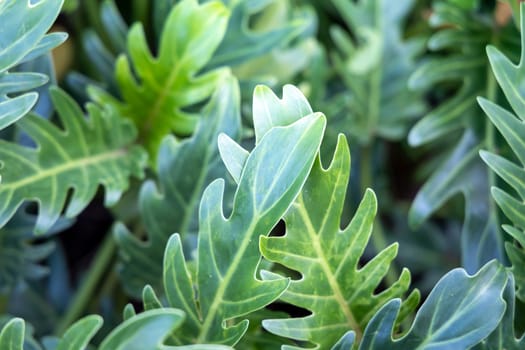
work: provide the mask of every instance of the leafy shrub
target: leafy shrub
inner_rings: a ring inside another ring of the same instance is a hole
[[[524,120],[525,4],[468,0],[402,1],[373,0],[293,1],[214,0],[65,2],[61,0],[0,0],[0,164],[0,307],[0,349],[274,349],[524,349],[523,318],[525,295]],[[77,58],[62,79],[55,77],[53,66],[62,64],[50,51],[65,40],[66,34],[47,31],[61,24],[69,30],[71,46],[61,49]]]

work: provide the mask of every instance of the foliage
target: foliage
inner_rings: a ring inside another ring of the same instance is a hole
[[[66,36],[61,33],[46,34],[58,15],[63,1],[59,0],[50,0],[40,1],[35,5],[30,4],[29,0],[25,1],[8,0],[0,3],[0,21],[3,27],[0,43],[0,130],[15,122],[27,113],[37,101],[38,94],[31,92],[12,97],[10,95],[22,92],[36,87],[45,83],[48,79],[45,75],[37,73],[8,73],[10,69],[23,62],[32,60],[50,50],[65,40]]]
[[[0,0],[0,285],[0,349],[26,350],[201,349],[520,349],[524,347],[525,239],[523,168],[525,161],[523,66],[525,47],[525,6],[511,1],[449,0],[418,1],[204,0],[119,1]],[[63,27],[70,33],[70,41],[50,52],[66,38]]]
[[[434,348],[467,349],[479,342],[496,327],[505,309],[505,305],[502,297],[504,281],[507,277],[503,267],[493,261],[486,265],[475,275],[470,277],[461,269],[452,270],[439,281],[416,315],[413,325],[405,335],[398,339],[391,338],[393,324],[398,313],[400,303],[398,299],[393,299],[380,310],[370,322],[365,332],[359,349],[425,349]],[[492,302],[489,309],[480,306],[486,303],[487,298],[499,298]],[[492,315],[488,321],[484,316],[488,314]],[[446,297],[453,294],[454,298]]]
[[[462,263],[471,274],[479,269],[483,264],[493,258],[502,259],[501,245],[500,219],[495,206],[490,197],[490,187],[494,185],[493,176],[478,156],[478,151],[483,147],[496,147],[494,136],[490,126],[484,121],[476,101],[477,96],[485,96],[491,99],[496,98],[498,94],[485,52],[485,46],[490,43],[496,43],[505,50],[511,52],[515,51],[515,38],[517,34],[511,22],[499,24],[483,9],[478,1],[436,1],[433,9],[433,13],[430,20],[432,25],[440,29],[429,39],[428,45],[431,50],[451,52],[445,57],[437,56],[429,60],[412,75],[409,85],[415,90],[427,89],[436,85],[453,82],[452,96],[443,100],[439,105],[415,124],[407,138],[411,145],[418,146],[434,142],[447,149],[449,144],[455,145],[419,191],[410,210],[409,218],[413,226],[419,225],[440,208],[445,203],[458,194],[464,195],[464,221],[461,236]]]
[[[198,212],[199,202],[205,187],[215,179],[225,175],[225,169],[221,165],[219,154],[216,144],[217,137],[223,132],[237,139],[240,135],[239,87],[231,76],[223,85],[222,89],[216,92],[203,113],[200,123],[192,137],[179,141],[171,137],[165,137],[159,151],[157,172],[159,176],[159,188],[151,181],[143,184],[139,197],[139,207],[148,236],[148,242],[144,243],[121,226],[115,229],[117,242],[121,248],[119,252],[122,259],[121,275],[123,284],[132,295],[140,297],[143,288],[147,283],[157,289],[162,286],[162,261],[155,257],[162,256],[168,239],[174,231],[182,234],[183,245],[189,254],[194,250],[198,227]],[[188,169],[192,169],[192,176],[188,177]]]
[[[415,68],[415,58],[421,46],[414,40],[406,41],[402,40],[402,24],[413,5],[413,0],[396,1],[398,2],[362,0],[355,3],[343,0],[335,0],[333,3],[351,32],[352,36],[340,27],[333,27],[331,32],[337,50],[334,54],[334,62],[337,73],[341,76],[346,88],[342,94],[350,94],[345,112],[350,116],[341,119],[337,126],[357,139],[360,143],[369,144],[377,137],[396,140],[405,137],[407,128],[410,122],[424,111],[424,105],[421,96],[409,90],[406,81]]]
[[[491,121],[501,133],[521,164],[525,164],[525,129],[522,122],[525,118],[522,109],[525,105],[525,94],[516,88],[523,84],[525,77],[522,72],[525,58],[525,35],[522,34],[522,53],[519,64],[515,65],[497,49],[493,47],[488,47],[487,52],[496,78],[516,115],[514,115],[493,102],[480,98],[479,103]],[[512,270],[516,279],[517,287],[517,295],[521,300],[525,300],[525,275],[520,266],[525,259],[525,253],[523,249],[525,241],[525,223],[523,211],[523,200],[525,196],[525,186],[522,179],[524,172],[522,167],[518,167],[515,163],[500,155],[481,151],[481,158],[519,195],[519,201],[506,191],[496,187],[492,189],[492,195],[505,215],[510,219],[514,226],[506,225],[502,227],[520,246],[516,245],[511,242],[506,243],[507,254],[512,264]],[[525,26],[525,21],[522,21],[522,33]]]
[[[221,70],[214,70],[201,75],[197,74],[206,64],[223,37],[227,22],[227,9],[218,2],[211,2],[205,5],[199,5],[195,0],[187,0],[174,7],[165,23],[157,57],[153,57],[148,47],[144,31],[141,25],[137,24],[130,29],[127,40],[127,46],[130,58],[123,56],[117,59],[115,66],[116,77],[124,103],[120,102],[101,90],[92,90],[91,97],[101,105],[111,105],[123,116],[132,120],[137,127],[140,139],[147,147],[151,154],[155,154],[162,138],[172,131],[182,135],[190,134],[196,126],[196,117],[182,110],[209,97],[218,81],[225,72]],[[129,62],[133,62],[133,72]]]
[[[74,191],[67,205],[66,216],[71,217],[78,215],[94,196],[99,184],[106,186],[106,205],[114,204],[128,185],[127,179],[129,175],[140,177],[146,159],[143,150],[137,146],[130,146],[136,136],[133,126],[126,121],[117,117],[112,109],[103,110],[93,105],[87,107],[91,119],[85,120],[82,112],[77,104],[61,90],[56,89],[51,91],[51,96],[64,128],[61,130],[38,116],[30,115],[16,124],[36,142],[37,148],[25,147],[1,140],[0,156],[5,166],[0,193],[2,205],[0,219],[0,223],[5,225],[24,200],[36,200],[39,204],[39,213],[35,229],[35,233],[44,233],[57,221],[66,201],[67,191],[72,187]]]

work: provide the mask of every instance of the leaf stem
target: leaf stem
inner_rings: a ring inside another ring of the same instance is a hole
[[[93,259],[93,264],[70,304],[66,312],[59,321],[55,330],[55,335],[62,335],[72,323],[76,321],[80,317],[87,307],[101,279],[111,264],[115,255],[116,245],[112,234],[108,234]]]

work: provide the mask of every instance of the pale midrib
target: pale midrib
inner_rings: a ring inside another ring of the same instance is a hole
[[[306,226],[306,230],[310,238],[316,254],[319,258],[318,261],[324,273],[336,300],[347,320],[347,323],[351,329],[355,331],[357,340],[361,339],[362,335],[362,331],[347,303],[334,275],[330,267],[327,263],[327,259],[319,243],[319,236],[314,228],[307,211],[306,211],[302,194],[300,194],[297,199],[297,207],[304,225]]]
[[[2,183],[0,186],[0,191],[9,190],[15,190],[19,188],[48,177],[51,177],[58,174],[63,173],[76,168],[81,168],[104,161],[121,157],[127,153],[123,150],[116,151],[105,153],[94,156],[71,161],[42,171],[33,176],[27,177],[19,181],[8,183]]]
[[[248,233],[243,240],[229,268],[221,281],[214,298],[213,302],[210,307],[203,324],[199,335],[196,341],[197,344],[201,344],[205,341],[213,321],[217,312],[226,290],[230,283],[230,281],[241,262],[248,245],[251,240],[251,235],[255,228],[255,222],[252,218],[250,225],[246,231]],[[257,217],[258,213],[254,213],[253,217]]]

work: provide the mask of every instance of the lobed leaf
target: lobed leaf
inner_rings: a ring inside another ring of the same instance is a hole
[[[296,37],[301,30],[306,24],[300,20],[292,20],[276,28],[272,27],[268,29],[256,30],[250,27],[250,20],[257,15],[261,17],[267,9],[274,5],[278,1],[274,0],[265,0],[261,1],[245,0],[238,1],[222,0],[223,3],[230,9],[231,13],[225,35],[213,56],[207,66],[209,68],[214,68],[222,66],[235,66],[267,53],[273,49],[284,45]]]
[[[156,154],[163,137],[172,132],[181,135],[188,135],[193,132],[198,121],[197,116],[184,110],[208,99],[225,75],[226,70],[214,70],[204,73],[199,73],[209,61],[225,33],[229,12],[220,2],[215,1],[200,5],[196,0],[183,0],[173,8],[165,23],[158,51],[158,56],[154,58],[148,46],[142,24],[134,24],[128,33],[127,46],[129,57],[122,55],[117,59],[115,70],[116,78],[123,101],[117,99],[100,89],[92,87],[90,91],[91,98],[99,104],[113,106],[121,116],[131,119],[138,129],[139,138],[146,146],[153,159]]]
[[[5,0],[0,5],[0,23],[2,23],[2,34],[0,38],[0,130],[15,122],[27,113],[36,104],[38,93],[31,92],[12,97],[7,95],[25,91],[44,84],[47,80],[46,75],[35,73],[9,73],[8,70],[20,63],[28,61],[42,55],[61,43],[66,39],[66,35],[62,33],[45,34],[58,16],[64,0],[42,0],[34,4],[27,0]]]
[[[518,340],[515,335],[515,317],[516,313],[515,298],[515,287],[514,278],[512,273],[508,273],[508,281],[503,293],[503,297],[506,303],[506,309],[502,319],[498,326],[484,341],[472,349],[475,350],[498,350],[502,349],[509,350],[517,350],[525,348],[525,336],[523,335]]]
[[[421,93],[410,91],[407,84],[410,75],[416,68],[415,56],[418,52],[418,46],[403,38],[402,29],[403,22],[414,4],[413,0],[393,1],[362,0],[355,2],[343,0],[334,0],[332,2],[350,30],[351,34],[338,27],[331,28],[331,34],[337,50],[333,55],[336,73],[341,77],[346,89],[344,93],[350,95],[343,115],[334,123],[339,129],[347,132],[361,144],[370,144],[375,137],[379,137],[391,140],[397,140],[404,137],[411,122],[425,110]]]
[[[176,345],[210,342],[234,345],[246,331],[248,324],[247,320],[224,323],[257,310],[277,299],[288,286],[289,280],[260,281],[255,275],[261,256],[258,249],[257,236],[267,235],[293,202],[305,180],[318,150],[324,129],[325,121],[322,115],[310,114],[288,126],[272,128],[264,135],[245,161],[233,202],[233,209],[228,218],[224,217],[222,202],[224,183],[221,179],[209,184],[203,195],[200,208],[196,276],[192,275],[185,259],[179,234],[170,237],[166,250],[164,264],[164,286],[169,306],[180,308],[186,312],[187,320],[183,325],[180,333],[174,336],[173,341]],[[281,147],[275,148],[276,143]]]
[[[410,222],[413,227],[418,227],[453,197],[459,194],[463,196],[465,205],[463,225],[461,235],[461,252],[462,264],[470,274],[476,271],[490,259],[503,259],[503,248],[499,225],[499,216],[489,194],[492,178],[491,173],[478,158],[477,153],[479,149],[494,142],[492,134],[487,130],[489,126],[479,118],[480,111],[476,102],[476,97],[487,93],[496,96],[497,91],[483,54],[486,45],[492,41],[497,41],[499,46],[507,52],[512,52],[515,48],[514,38],[517,33],[512,25],[501,27],[491,20],[484,20],[477,1],[435,1],[430,24],[438,30],[430,38],[428,46],[431,51],[447,52],[446,58],[441,55],[432,55],[410,78],[410,86],[415,92],[432,88],[451,96],[442,99],[437,106],[416,123],[409,133],[408,140],[413,147],[433,143],[449,154],[445,156],[446,160],[437,167],[418,193],[410,209]]]
[[[398,313],[401,303],[399,299],[394,299],[390,301],[375,315],[366,328],[359,350],[388,349],[412,349],[416,350],[431,349],[452,349],[456,350],[469,349],[480,342],[494,330],[500,321],[505,310],[505,303],[502,296],[507,280],[507,275],[503,266],[492,260],[473,276],[469,276],[462,268],[455,269],[446,274],[436,285],[418,312],[410,329],[403,337],[396,339],[392,338],[394,323]]]
[[[0,226],[5,224],[23,202],[27,200],[36,201],[40,207],[35,229],[37,233],[46,232],[56,221],[64,209],[66,217],[73,217],[83,210],[95,194],[99,184],[105,185],[106,191],[105,203],[112,206],[128,186],[128,176],[141,177],[147,159],[141,147],[132,145],[136,135],[135,129],[127,122],[121,119],[111,110],[103,110],[93,105],[87,106],[90,119],[85,119],[78,105],[60,89],[52,89],[51,96],[64,130],[59,129],[46,120],[33,115],[19,121],[19,127],[37,143],[37,148],[26,147],[0,140],[0,159],[4,167],[2,174],[3,183],[0,187]],[[64,207],[69,189],[73,189],[68,204]]]
[[[328,169],[323,169],[318,158],[302,191],[284,218],[287,229],[284,237],[261,237],[261,250],[265,258],[299,272],[302,278],[293,281],[280,299],[310,311],[311,315],[301,318],[292,318],[276,320],[265,320],[262,325],[270,332],[298,340],[313,342],[317,349],[325,349],[335,344],[338,339],[349,330],[355,330],[357,341],[361,338],[363,330],[368,322],[384,303],[394,298],[401,297],[408,289],[410,281],[410,273],[405,269],[397,282],[377,295],[375,291],[385,276],[397,252],[397,245],[390,245],[367,264],[358,268],[359,259],[363,253],[372,232],[372,226],[377,208],[375,196],[369,189],[350,224],[342,230],[339,227],[350,170],[350,155],[345,139],[341,135],[332,162]],[[414,291],[407,300],[405,308],[409,310],[415,308],[419,299],[419,293]],[[265,273],[268,278],[276,277]]]
[[[523,123],[525,116],[522,109],[525,105],[525,95],[519,88],[525,81],[525,36],[523,32],[525,25],[525,8],[521,4],[521,27],[522,31],[521,40],[521,58],[518,65],[513,64],[502,52],[493,47],[488,47],[487,52],[494,74],[510,105],[515,112],[516,116],[495,103],[482,98],[478,100],[480,105],[491,121],[503,136],[522,166],[520,167],[512,161],[506,159],[502,156],[484,151],[480,152],[481,157],[491,168],[497,174],[514,190],[520,200],[518,200],[512,195],[499,188],[492,188],[492,194],[494,199],[503,212],[516,227],[504,226],[504,230],[512,236],[515,240],[521,244],[525,241],[525,216],[523,212],[523,201],[525,197],[525,185],[523,181],[525,158],[525,127]],[[509,258],[512,264],[512,270],[515,274],[517,287],[517,297],[525,301],[525,274],[522,268],[525,257],[525,249],[509,242],[505,246]]]
[[[157,160],[158,164],[159,186],[148,180],[142,187],[139,198],[139,208],[148,236],[147,242],[141,241],[121,227],[116,230],[116,236],[120,249],[119,254],[121,259],[120,272],[121,279],[128,292],[138,298],[145,284],[149,284],[159,291],[162,284],[162,257],[168,239],[173,232],[181,232],[185,249],[190,254],[196,247],[196,236],[198,229],[198,210],[199,200],[204,190],[214,179],[225,175],[225,169],[221,163],[216,141],[220,133],[227,134],[237,140],[240,136],[240,93],[236,79],[230,76],[216,92],[204,110],[202,117],[193,136],[181,141],[169,136],[163,140]]]
[[[50,254],[54,251],[55,245],[53,241],[37,242],[32,241],[34,228],[36,217],[29,215],[24,212],[25,208],[21,208],[14,216],[4,227],[0,228],[0,292],[5,293],[13,288],[21,281],[26,281],[39,279],[45,276],[49,272],[47,267],[40,264],[42,260],[48,258]],[[60,220],[47,234],[52,234],[62,230],[68,226],[68,222],[64,220]]]

